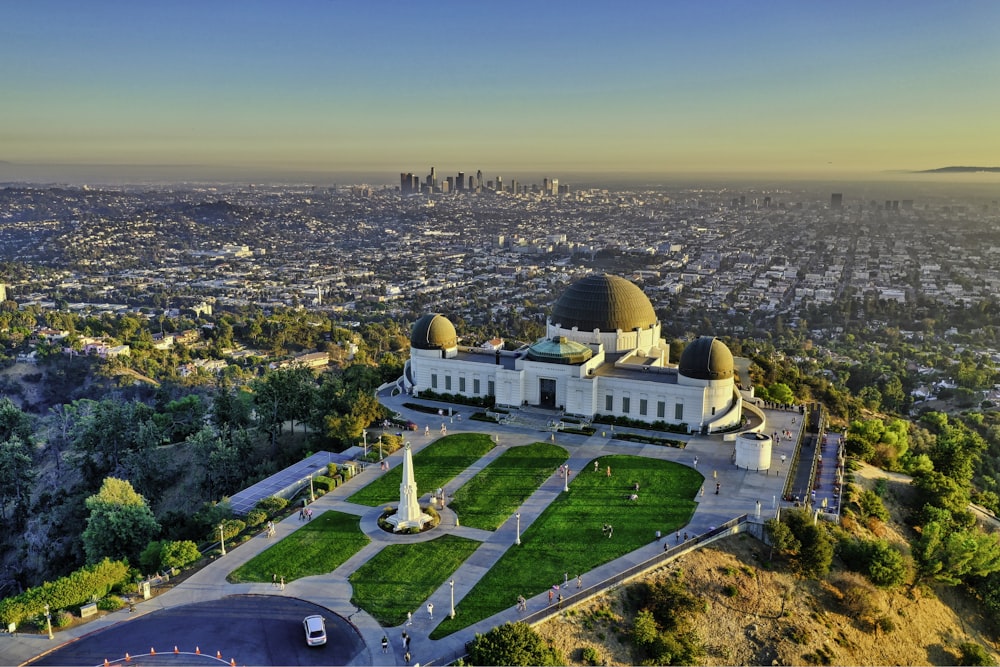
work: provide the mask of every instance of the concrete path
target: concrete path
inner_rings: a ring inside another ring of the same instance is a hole
[[[165,593],[138,604],[134,614],[124,610],[56,635],[54,642],[37,635],[0,636],[0,663],[21,664],[64,642],[157,610],[239,594],[287,595],[317,603],[348,619],[358,630],[369,648],[354,661],[360,665],[403,665],[402,631],[410,634],[412,661],[422,664],[445,664],[464,654],[465,643],[499,624],[516,620],[523,614],[512,608],[440,640],[427,639],[432,629],[450,612],[451,586],[446,582],[414,611],[410,625],[384,629],[370,615],[351,604],[350,574],[389,544],[433,539],[447,532],[483,542],[453,575],[456,605],[517,539],[517,529],[513,517],[493,533],[456,525],[454,513],[444,507],[439,529],[419,536],[395,536],[378,529],[377,519],[381,509],[348,503],[347,498],[382,474],[378,465],[369,465],[350,481],[312,503],[314,513],[333,510],[360,516],[362,529],[373,541],[333,572],[288,582],[282,590],[265,584],[229,584],[226,575],[302,525],[296,513],[276,524],[275,538],[255,537],[205,567]],[[676,436],[689,442],[685,449],[644,444],[614,439],[611,430],[599,430],[592,437],[556,432],[553,442],[568,449],[571,476],[604,455],[629,454],[676,462],[695,467],[707,478],[694,515],[684,530],[693,538],[741,514],[772,516],[780,498],[788,470],[756,472],[736,468],[732,463],[734,445],[718,437]],[[445,492],[450,494],[509,448],[553,439],[544,415],[523,415],[518,424],[495,425],[469,419],[475,409],[459,408],[463,418],[444,417],[449,432],[481,432],[497,438],[499,445],[450,482]],[[664,547],[651,536],[650,544],[592,571],[581,574],[585,586],[605,580],[661,553]],[[558,473],[550,477],[519,507],[522,534],[563,489],[563,477]],[[797,432],[803,422],[798,412],[768,411],[768,430]],[[419,424],[435,424],[443,419],[404,408],[405,397],[379,396],[383,403]],[[414,454],[441,436],[439,428],[425,436],[422,429],[409,437]],[[774,462],[783,454],[791,461],[793,439],[775,447]],[[528,601],[529,612],[548,606],[547,595],[541,594]],[[388,635],[393,651],[381,653],[381,637]],[[401,464],[402,450],[389,457],[391,468]],[[426,603],[434,605],[434,621],[429,618]],[[667,535],[665,542],[678,539]]]

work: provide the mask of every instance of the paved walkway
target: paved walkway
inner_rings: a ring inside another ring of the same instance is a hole
[[[455,515],[445,508],[439,529],[419,536],[395,536],[379,529],[376,521],[382,509],[348,503],[346,498],[381,474],[378,465],[370,465],[349,482],[316,500],[311,506],[316,514],[333,510],[361,516],[361,528],[373,541],[332,573],[290,581],[282,591],[269,584],[230,584],[225,580],[229,572],[303,525],[295,513],[276,525],[276,538],[255,537],[207,566],[168,591],[138,605],[134,614],[124,610],[57,634],[55,642],[34,634],[0,638],[0,663],[21,664],[62,643],[157,610],[240,594],[288,595],[318,604],[350,620],[369,648],[355,659],[358,665],[404,665],[401,634],[404,630],[411,636],[412,661],[422,664],[445,664],[464,654],[464,645],[476,635],[520,616],[514,607],[442,639],[430,640],[427,636],[450,610],[451,587],[446,582],[414,611],[411,625],[384,629],[370,615],[351,604],[350,574],[390,543],[433,539],[447,532],[483,542],[453,575],[456,605],[517,539],[514,517],[494,532],[456,526]],[[732,463],[734,445],[718,437],[678,436],[689,441],[685,450],[613,439],[611,430],[599,430],[592,437],[557,432],[554,442],[567,448],[572,473],[580,471],[595,458],[613,454],[630,454],[672,461],[697,468],[707,478],[695,512],[685,531],[695,537],[741,514],[772,515],[779,502],[787,472],[777,463],[783,453],[791,461],[795,439],[778,444],[773,453],[775,471],[755,472],[736,468]],[[522,415],[517,424],[494,425],[467,418],[476,410],[461,407],[462,418],[444,417],[449,432],[483,432],[498,437],[498,446],[449,483],[445,493],[453,492],[508,448],[551,439],[544,415]],[[607,579],[662,552],[662,545],[651,538],[650,544],[582,575],[586,585]],[[563,478],[553,474],[519,509],[522,534],[563,489]],[[405,409],[402,404],[407,398],[380,396],[380,401],[422,426],[409,437],[414,453],[440,437],[440,427],[425,437],[422,425],[438,423],[443,418]],[[768,430],[796,432],[803,422],[798,412],[768,411]],[[544,593],[528,601],[528,611],[535,611],[549,604]],[[388,634],[393,651],[381,653],[381,637]],[[392,467],[401,464],[402,450],[388,458]],[[426,610],[427,601],[434,604],[435,616],[432,622]],[[420,501],[428,502],[428,493]]]

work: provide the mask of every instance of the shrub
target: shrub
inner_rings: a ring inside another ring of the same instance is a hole
[[[123,599],[116,595],[109,595],[97,601],[98,609],[104,611],[116,611],[124,607],[125,603]]]
[[[313,486],[324,493],[328,493],[338,486],[335,481],[329,477],[320,475],[318,475],[313,478]]]
[[[73,620],[73,615],[68,611],[62,609],[51,614],[51,622],[53,627],[57,629],[65,628],[72,624]]]
[[[245,529],[246,525],[244,521],[236,519],[230,519],[222,522],[222,532],[224,539],[231,540],[236,537]],[[210,534],[209,539],[218,539],[219,535],[219,530],[217,526],[214,531]]]
[[[589,665],[595,666],[601,664],[601,660],[600,653],[593,647],[583,647],[581,654],[581,661]]]
[[[141,552],[139,560],[142,571],[148,573],[159,571],[161,568],[161,563],[162,541],[155,540],[148,543],[145,549]]]
[[[263,498],[256,503],[255,507],[266,512],[270,516],[280,511],[286,507],[288,503],[286,499],[276,496],[271,496],[269,497]]]
[[[268,513],[262,509],[256,508],[250,510],[246,515],[245,520],[248,527],[255,527],[264,523],[268,518]]]
[[[168,541],[163,543],[161,551],[161,567],[166,569],[179,568],[183,567],[200,559],[201,555],[196,544],[192,541],[184,540],[186,541]]]
[[[971,642],[965,642],[959,645],[960,655],[957,665],[982,666],[987,666],[992,667],[997,664],[988,651],[981,645]]]

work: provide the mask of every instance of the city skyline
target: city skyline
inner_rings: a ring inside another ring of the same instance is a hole
[[[229,7],[182,2],[151,6],[106,1],[85,5],[50,1],[12,5],[0,30],[0,65],[7,93],[0,128],[0,178],[29,180],[54,165],[94,174],[132,165],[132,174],[175,180],[331,174],[381,175],[381,183],[394,183],[405,164],[475,165],[491,175],[581,174],[795,176],[817,178],[868,177],[955,165],[996,166],[1000,143],[992,117],[1000,96],[992,83],[1000,72],[1000,46],[994,38],[1000,6],[986,2],[948,4],[927,2],[845,3],[635,3],[626,11],[595,3],[394,5],[380,11],[362,3],[310,1],[289,6],[258,2]]]

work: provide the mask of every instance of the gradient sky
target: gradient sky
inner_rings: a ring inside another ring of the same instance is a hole
[[[214,165],[291,170],[425,173],[432,163],[442,173],[481,168],[490,175],[510,172],[759,173],[868,173],[958,165],[1000,166],[1000,2],[929,0],[882,1],[648,1],[619,3],[579,1],[276,1],[57,2],[34,0],[6,3],[0,26],[0,159],[16,163]]]

